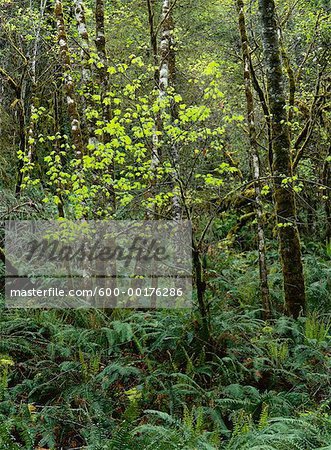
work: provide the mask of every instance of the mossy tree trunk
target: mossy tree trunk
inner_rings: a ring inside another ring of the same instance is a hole
[[[84,4],[82,0],[75,0],[74,5],[74,11],[77,24],[77,30],[80,37],[81,47],[82,74],[82,80],[85,85],[88,85],[91,81],[92,75],[91,70],[89,65],[90,51],[90,41],[86,22],[85,15],[85,11]]]
[[[6,81],[15,94],[15,101],[11,104],[15,105],[16,109],[15,114],[17,119],[18,127],[19,149],[24,155],[26,150],[26,139],[25,126],[26,122],[25,117],[25,109],[24,105],[25,101],[25,95],[23,87],[23,75],[20,81],[15,80],[0,66],[0,78]],[[21,188],[23,176],[22,167],[23,169],[23,159],[19,159],[18,164],[18,176],[16,181],[15,192],[17,196],[21,193]]]
[[[71,62],[67,36],[64,18],[62,0],[56,0],[55,5],[55,15],[57,23],[58,38],[58,42],[60,49],[60,56],[64,74],[64,86],[67,102],[68,114],[71,125],[71,133],[77,159],[82,158],[84,151],[84,147],[82,135],[80,119],[77,106],[76,96],[74,82],[72,76]]]
[[[289,183],[285,183],[284,179],[292,178],[292,168],[289,132],[287,122],[285,92],[281,56],[276,17],[275,4],[274,0],[259,0],[264,54],[266,66],[266,70],[269,110],[271,116],[273,163],[272,169],[274,184],[274,194],[278,228],[281,260],[284,282],[285,304],[286,310],[289,315],[296,317],[305,310],[305,287],[299,235],[296,220],[296,209],[294,192]]]
[[[330,145],[327,153],[323,169],[322,179],[322,183],[323,183],[325,187],[323,190],[323,195],[325,199],[325,204],[326,226],[326,230],[325,234],[327,243],[331,243],[331,197],[330,193],[331,179],[331,166],[330,162],[331,156],[331,147]]]

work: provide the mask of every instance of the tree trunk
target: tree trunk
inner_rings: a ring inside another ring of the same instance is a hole
[[[95,12],[96,26],[96,38],[95,42],[99,58],[103,65],[104,66],[99,68],[103,70],[104,73],[107,69],[106,66],[106,51],[105,28],[105,7],[104,0],[96,0],[96,8]]]
[[[305,308],[305,287],[299,235],[296,220],[296,209],[294,192],[289,185],[284,184],[284,179],[292,177],[292,169],[289,133],[287,123],[286,104],[282,65],[276,18],[275,5],[274,0],[259,0],[262,31],[263,46],[267,72],[267,83],[269,110],[271,116],[272,134],[273,165],[272,169],[274,184],[274,194],[279,236],[280,252],[284,283],[285,302],[286,312],[293,317],[298,317]]]
[[[65,27],[62,2],[61,0],[56,0],[55,7],[55,16],[57,21],[58,39],[58,43],[60,47],[60,55],[64,73],[64,89],[66,94],[69,119],[71,123],[71,131],[73,144],[75,149],[75,153],[78,159],[82,158],[84,148],[81,129],[80,120],[77,107],[74,84],[71,73],[71,63],[69,49]]]
[[[20,94],[17,110],[17,116],[19,127],[19,148],[23,155],[25,155],[26,149],[26,142],[25,123],[24,100]],[[18,177],[16,182],[15,193],[18,197],[21,192],[21,188],[23,180],[23,171],[22,173],[24,162],[21,158],[18,165]]]
[[[166,97],[168,88],[174,83],[175,69],[175,60],[173,36],[173,30],[172,7],[170,0],[163,0],[163,4],[161,22],[160,62],[159,83],[159,97],[161,101]],[[179,156],[176,142],[172,142],[169,152],[170,161],[173,167],[172,180],[173,195],[172,200],[172,211],[174,220],[180,220],[182,215],[180,200],[179,179]],[[175,105],[171,104],[170,118],[175,119]]]
[[[26,147],[25,122],[24,99],[24,91],[22,83],[23,79],[22,76],[20,82],[15,80],[0,66],[0,77],[5,80],[13,91],[15,95],[15,99],[14,103],[16,107],[16,115],[19,128],[19,148],[23,155],[25,155]],[[23,176],[22,170],[23,168],[23,158],[20,158],[18,164],[18,176],[16,182],[15,189],[15,193],[18,197],[19,193],[20,195]]]
[[[325,198],[325,205],[326,223],[326,227],[325,234],[327,243],[331,243],[331,197],[329,188],[331,185],[331,164],[329,158],[331,158],[331,146],[329,146],[328,152],[326,158],[323,169],[322,179],[322,183],[323,183],[325,187],[323,190],[323,194]]]
[[[96,0],[95,21],[96,19],[96,38],[95,42],[100,65],[99,63],[98,67],[99,79],[101,86],[101,97],[105,96],[108,90],[108,85],[109,79],[107,69],[108,69],[108,65],[106,49],[105,28],[105,7],[104,0]],[[104,116],[104,120],[109,120],[110,116],[110,110],[109,106],[105,105],[103,112]]]
[[[84,5],[82,0],[76,0],[74,4],[75,18],[76,18],[78,33],[81,39],[82,48],[81,52],[82,64],[82,80],[85,85],[89,84],[91,80],[91,71],[88,63],[90,52],[90,45],[89,36],[86,23],[85,16],[85,12]]]
[[[74,9],[77,26],[77,30],[80,37],[81,45],[81,73],[82,89],[81,102],[82,106],[81,125],[85,141],[92,145],[98,142],[94,135],[93,125],[91,120],[87,119],[84,113],[87,109],[88,105],[88,99],[91,98],[91,93],[93,88],[92,72],[89,61],[91,52],[90,45],[90,41],[85,16],[85,10],[83,0],[75,0],[74,5]]]
[[[159,79],[158,55],[157,32],[155,28],[155,23],[154,16],[155,18],[154,8],[151,0],[147,0],[147,4],[149,23],[150,33],[150,37],[151,49],[153,56],[153,61],[155,69],[154,70],[154,78],[155,86],[158,87]]]
[[[208,305],[205,298],[206,284],[204,277],[204,271],[203,266],[201,261],[201,257],[198,249],[194,242],[192,244],[193,254],[193,265],[194,269],[197,292],[198,307],[201,318],[201,323],[199,329],[199,337],[203,344],[211,345],[212,339],[211,341],[210,325],[210,317]]]
[[[159,59],[155,52],[157,51],[156,34],[154,23],[154,14],[151,1],[147,0],[150,27],[151,41],[154,61],[160,60],[159,69],[155,71],[154,78],[158,77],[157,83],[158,91],[158,99],[160,107],[160,111],[156,114],[154,130],[152,141],[151,168],[152,175],[151,188],[151,197],[155,194],[156,175],[157,169],[164,154],[160,144],[159,133],[163,128],[163,121],[162,117],[165,108],[163,102],[166,98],[168,94],[168,88],[170,87],[174,77],[175,61],[173,47],[173,31],[172,8],[170,0],[163,0],[162,7],[161,21],[159,27],[161,31],[161,35],[159,49]],[[178,170],[178,151],[175,143],[172,143],[168,155],[173,168],[173,173],[171,177],[172,187],[175,195],[172,198],[172,215],[174,220],[179,220],[181,217],[181,207],[178,192],[177,172]],[[150,211],[146,215],[150,219],[157,217],[155,207]],[[173,109],[171,106],[170,115],[172,121],[173,116]]]
[[[151,50],[153,55],[154,71],[154,81],[156,89],[159,89],[159,56],[158,52],[157,31],[155,25],[155,13],[154,6],[151,0],[147,0],[148,17],[149,21],[150,37]],[[161,128],[161,119],[159,111],[156,115],[155,123],[153,128],[152,145],[151,160],[151,164],[150,168],[152,173],[152,177],[150,191],[149,196],[153,196],[155,188],[156,180],[156,174],[157,168],[160,162],[159,145],[159,139],[158,132]],[[147,211],[146,215],[147,219],[151,220],[156,217],[156,210],[155,206]]]
[[[260,172],[260,167],[255,119],[254,108],[254,99],[252,91],[252,84],[250,68],[250,54],[245,20],[244,7],[244,0],[237,0],[237,4],[239,24],[239,29],[240,33],[243,58],[244,78],[248,126],[251,156],[253,171],[253,177],[255,181],[255,204],[257,221],[258,235],[258,246],[259,264],[261,291],[264,319],[270,318],[271,309],[270,304],[270,296],[268,282],[268,273],[266,261],[266,252],[265,239],[263,225],[263,207],[261,199]]]
[[[107,94],[109,87],[108,61],[106,49],[105,26],[105,4],[104,0],[96,0],[95,18],[96,26],[96,38],[95,42],[98,56],[99,59],[98,72],[100,87],[101,102],[102,108],[102,113],[104,125],[111,120],[111,107],[108,102],[103,101]],[[110,187],[110,201],[114,212],[116,208],[116,198],[113,186]],[[114,163],[114,157],[108,170],[112,180],[114,179],[115,168]],[[106,133],[102,133],[102,142],[106,147],[110,140],[110,136]]]

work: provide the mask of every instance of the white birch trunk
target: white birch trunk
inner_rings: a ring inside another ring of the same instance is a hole
[[[159,82],[159,92],[158,97],[160,108],[164,108],[163,102],[166,100],[168,88],[169,88],[171,84],[173,67],[172,54],[173,39],[172,37],[173,29],[171,11],[171,4],[170,0],[163,0],[161,22],[160,57]],[[181,216],[181,209],[178,182],[178,164],[179,158],[177,146],[174,142],[169,150],[170,161],[173,167],[172,180],[174,195],[172,199],[172,205],[173,209],[172,214],[174,220],[180,220]],[[161,153],[159,138],[158,134],[162,129],[162,109],[157,116],[154,131],[152,144],[152,149],[151,168],[152,172],[156,172],[158,166],[160,165]]]

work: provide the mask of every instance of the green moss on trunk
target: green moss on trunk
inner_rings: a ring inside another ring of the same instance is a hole
[[[283,179],[292,176],[292,171],[289,130],[287,124],[286,104],[283,74],[274,0],[259,0],[262,30],[263,44],[267,73],[267,82],[269,109],[271,117],[273,162],[272,171],[274,179],[275,204],[279,233],[280,252],[284,282],[285,303],[287,314],[297,317],[305,308],[305,288],[299,235],[296,223],[296,209],[294,192],[289,185],[283,183]]]

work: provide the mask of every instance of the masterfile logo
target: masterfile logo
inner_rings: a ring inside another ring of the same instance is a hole
[[[187,307],[191,301],[192,281],[192,268],[191,227],[188,221],[177,222],[169,221],[7,221],[5,229],[6,280],[6,307],[100,307],[149,307],[152,301],[154,307]]]

